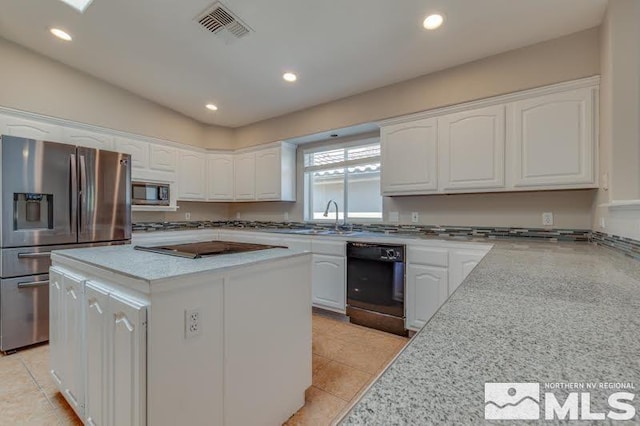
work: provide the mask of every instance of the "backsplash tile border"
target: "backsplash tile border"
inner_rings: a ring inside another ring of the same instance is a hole
[[[617,235],[606,234],[598,231],[593,231],[591,234],[591,241],[597,244],[611,248],[623,253],[628,256],[638,260],[640,260],[640,241],[629,238],[617,236]]]

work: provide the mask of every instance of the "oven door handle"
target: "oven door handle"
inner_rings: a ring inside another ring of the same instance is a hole
[[[24,282],[19,282],[17,285],[18,288],[28,288],[41,287],[49,285],[50,280],[40,280],[42,281]]]
[[[51,252],[39,252],[37,253],[20,253],[18,254],[18,258],[25,259],[23,258],[29,259],[33,259],[46,258],[51,256]]]

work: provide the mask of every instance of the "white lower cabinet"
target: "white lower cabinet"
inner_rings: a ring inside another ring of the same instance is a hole
[[[406,328],[412,330],[416,331],[423,327],[426,323],[446,300],[448,296],[448,272],[446,267],[435,266],[419,264],[408,264],[406,272]]]
[[[55,268],[50,269],[50,287],[53,295],[50,299],[52,318],[50,325],[52,338],[50,342],[51,372],[55,382],[67,400],[86,425],[146,425],[146,304],[120,295],[109,286],[84,279]]]
[[[313,254],[312,279],[312,302],[314,306],[344,313],[346,308],[346,260],[344,256],[338,256],[319,254]]]

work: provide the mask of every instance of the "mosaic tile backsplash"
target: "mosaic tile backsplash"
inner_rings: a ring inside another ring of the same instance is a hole
[[[622,252],[630,257],[640,260],[640,241],[628,238],[611,235],[595,231],[591,235],[591,241],[595,242],[595,243],[615,249]]]

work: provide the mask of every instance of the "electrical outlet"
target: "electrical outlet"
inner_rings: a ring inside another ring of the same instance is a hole
[[[284,212],[284,221],[289,221],[289,212]]]
[[[412,212],[411,217],[412,224],[413,223],[418,223],[419,221],[419,213],[417,212]]]
[[[201,314],[199,308],[195,308],[190,310],[185,308],[185,338],[192,338],[201,334]]]
[[[552,226],[553,224],[553,213],[551,212],[546,212],[542,213],[542,225],[545,226]]]
[[[241,215],[240,212],[237,212],[236,215],[236,220],[240,220],[241,219]]]
[[[605,229],[606,228],[606,224],[605,217],[601,217],[600,221],[600,225],[602,229]]]
[[[185,220],[189,221],[191,218],[191,213],[189,212],[185,212]]]
[[[389,212],[389,222],[395,223],[399,222],[399,212],[395,211],[391,211],[393,212]]]

